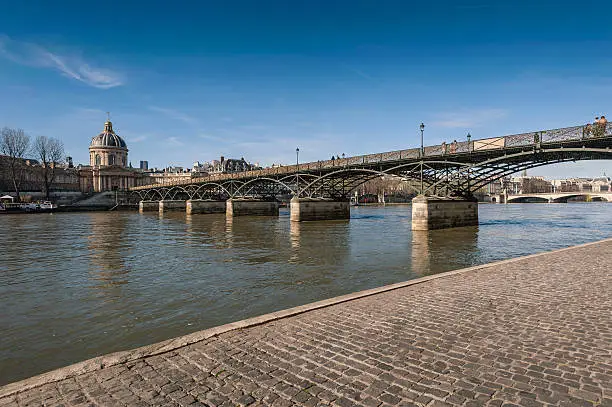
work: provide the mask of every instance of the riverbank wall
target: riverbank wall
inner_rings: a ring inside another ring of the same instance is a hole
[[[143,405],[193,404],[216,405],[361,405],[473,406],[480,405],[558,405],[603,406],[612,403],[612,352],[609,347],[612,303],[608,255],[612,249],[612,238],[598,242],[444,273],[338,297],[213,328],[141,348],[98,357],[0,388],[0,405],[54,404]]]

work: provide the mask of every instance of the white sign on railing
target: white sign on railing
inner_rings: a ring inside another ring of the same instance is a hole
[[[493,138],[478,140],[473,141],[473,150],[475,151],[493,149],[504,148],[504,137],[496,137],[498,138]]]

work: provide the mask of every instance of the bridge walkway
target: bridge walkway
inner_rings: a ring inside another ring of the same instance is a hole
[[[612,248],[612,238],[597,243],[456,271],[312,304],[208,330],[139,349],[98,358],[0,388],[0,406],[26,405],[105,406],[191,405],[352,406],[612,406],[612,282],[609,259]]]

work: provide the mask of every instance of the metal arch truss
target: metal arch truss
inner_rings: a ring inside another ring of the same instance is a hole
[[[471,199],[475,191],[496,180],[524,170],[549,164],[583,160],[612,159],[612,151],[609,147],[601,148],[571,147],[554,146],[550,148],[538,148],[508,151],[502,155],[485,157],[467,154],[460,158],[440,156],[406,163],[397,162],[384,165],[371,165],[361,164],[337,168],[327,172],[308,170],[291,174],[276,175],[270,174],[264,177],[238,178],[213,182],[203,181],[185,185],[151,186],[151,188],[129,191],[129,201],[206,199],[207,200],[225,200],[229,198],[251,198],[269,200],[293,197],[327,198],[345,200],[360,185],[370,180],[382,177],[393,177],[405,181],[405,185],[416,194],[449,198]]]
[[[488,184],[499,179],[524,170],[551,164],[583,160],[591,160],[612,159],[612,150],[605,148],[553,148],[549,149],[538,149],[530,151],[523,151],[494,158],[478,163],[457,163],[425,162],[427,170],[423,172],[429,176],[425,178],[426,185],[422,191],[423,195],[429,195],[446,197],[471,198],[474,192]]]
[[[583,160],[612,159],[612,151],[608,148],[553,148],[549,149],[538,149],[522,151],[494,158],[481,162],[470,163],[445,160],[427,160],[395,166],[384,170],[377,170],[365,168],[348,168],[329,173],[319,177],[299,190],[299,197],[322,197],[344,199],[361,184],[377,177],[396,177],[406,182],[406,186],[417,194],[449,198],[472,199],[474,192],[488,184],[499,179],[524,170],[551,164]]]

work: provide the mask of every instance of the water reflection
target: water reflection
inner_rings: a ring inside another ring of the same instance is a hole
[[[89,271],[90,277],[93,282],[90,287],[98,290],[105,295],[116,297],[121,295],[119,288],[128,282],[127,276],[130,268],[126,265],[126,252],[132,245],[123,239],[127,223],[127,217],[109,217],[101,213],[91,213],[89,217],[90,233],[87,238],[87,243],[89,258]]]
[[[430,253],[430,244],[429,239],[431,231],[426,231],[412,230],[412,259],[411,264],[413,273],[422,276],[428,274],[431,254]]]
[[[224,242],[226,247],[229,248],[233,247],[233,240],[234,236],[233,231],[234,217],[232,216],[226,216],[225,221],[225,237]]]
[[[297,261],[300,247],[300,240],[301,222],[290,222],[290,239],[292,251],[291,254],[291,261]]]
[[[226,247],[225,243],[228,232],[228,228],[224,214],[199,214],[193,215],[187,214],[185,217],[186,228],[189,244],[193,246],[212,246],[220,248]]]
[[[413,273],[421,276],[438,273],[473,264],[474,260],[472,257],[477,250],[478,242],[478,226],[443,230],[421,231],[412,231],[412,239],[411,243],[412,257],[411,265]]]

